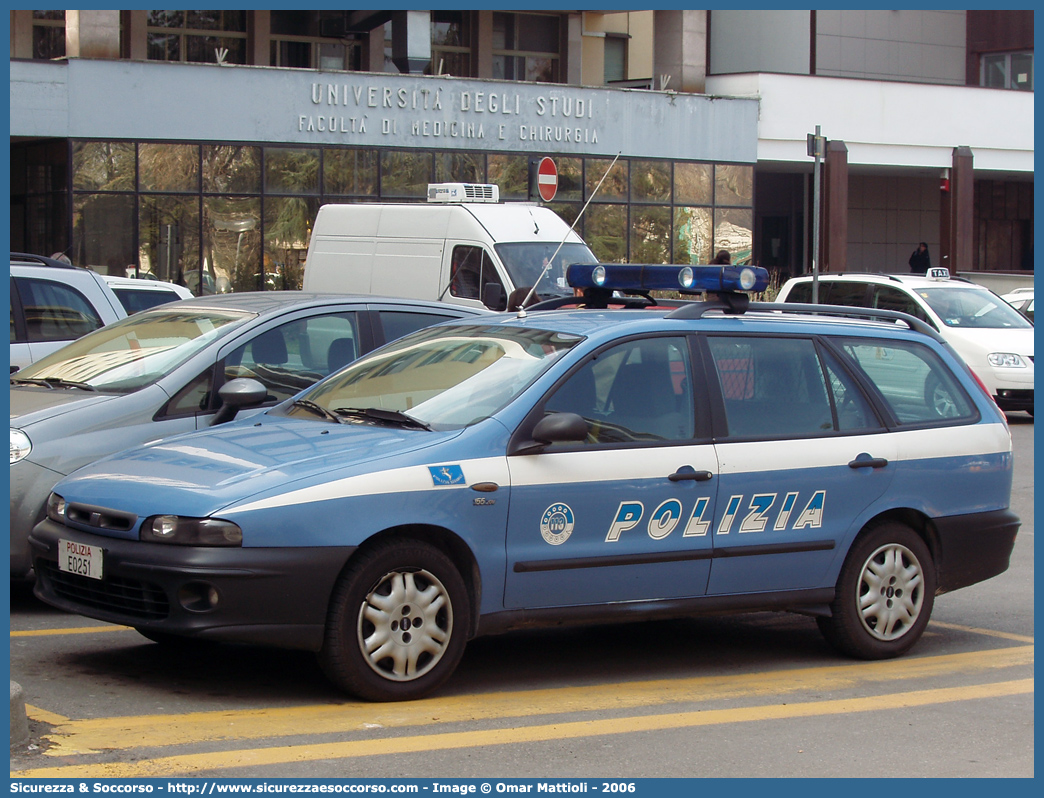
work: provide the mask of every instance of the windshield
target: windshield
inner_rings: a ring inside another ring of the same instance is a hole
[[[988,291],[941,287],[918,289],[917,292],[939,317],[946,326],[956,328],[981,328],[1004,329],[1010,328],[1029,329],[1033,326],[1027,319],[998,296]]]
[[[495,249],[507,269],[512,282],[517,287],[533,287],[558,247],[555,243],[541,242],[539,243],[500,243],[495,245]],[[536,285],[538,295],[546,296],[558,294],[571,295],[573,290],[565,282],[565,270],[567,266],[576,263],[598,263],[597,259],[585,243],[565,243],[554,258],[548,273]]]
[[[52,381],[56,383],[75,383],[103,391],[132,392],[159,379],[226,332],[251,318],[255,314],[233,311],[206,311],[196,310],[166,311],[159,310],[133,315],[71,342],[56,352],[24,368],[11,376],[12,383],[36,381]]]
[[[504,407],[538,376],[578,342],[581,337],[548,331],[484,325],[458,325],[430,328],[411,334],[360,360],[302,394],[294,404],[281,411],[291,416],[316,417],[316,406],[347,421],[376,417],[347,412],[358,410],[391,411],[434,429],[454,429],[478,422]],[[300,406],[302,401],[313,405]]]

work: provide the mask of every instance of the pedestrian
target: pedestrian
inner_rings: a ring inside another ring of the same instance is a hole
[[[717,265],[731,265],[731,253],[727,250],[723,249],[718,251],[718,252],[710,264]]]
[[[931,265],[928,248],[926,242],[920,242],[917,248],[911,255],[909,261],[911,272],[915,273],[926,274]]]

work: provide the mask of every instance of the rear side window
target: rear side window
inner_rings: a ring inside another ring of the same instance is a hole
[[[835,427],[830,388],[812,339],[713,336],[708,339],[712,362],[717,373],[724,403],[729,435],[737,437],[804,437],[833,432]]]
[[[843,351],[874,386],[901,425],[919,425],[949,421],[974,419],[978,414],[970,398],[941,359],[927,347],[915,342],[885,340],[849,339],[842,342]]]
[[[393,311],[384,310],[378,311],[386,342],[391,342],[408,334],[440,322],[455,318],[456,316],[435,313],[414,311]]]
[[[258,380],[269,390],[269,401],[286,399],[353,361],[361,354],[357,315],[354,311],[295,320],[261,333],[228,355],[225,362],[225,380],[248,376]]]
[[[25,320],[27,340],[33,342],[73,340],[103,326],[103,322],[95,309],[82,293],[66,285],[52,281],[27,278],[16,278],[15,282],[22,305]]]
[[[112,289],[128,314],[134,313],[182,298],[172,291],[160,290],[140,290],[117,287]]]

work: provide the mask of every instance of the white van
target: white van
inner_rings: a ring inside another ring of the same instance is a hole
[[[580,237],[551,209],[532,203],[500,203],[498,186],[485,184],[431,184],[427,204],[339,204],[322,206],[317,215],[306,260],[303,284],[304,291],[372,294],[429,300],[501,310],[519,305],[539,278],[546,264],[554,260],[535,291],[540,298],[573,294],[564,281],[565,268],[572,263],[597,263],[596,257]]]

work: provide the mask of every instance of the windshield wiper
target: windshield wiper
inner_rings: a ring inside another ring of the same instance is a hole
[[[376,408],[335,408],[333,412],[340,416],[349,416],[360,417],[370,420],[401,425],[405,427],[416,428],[430,431],[431,427],[426,423],[399,411]]]
[[[12,384],[24,384],[41,385],[50,388],[74,388],[91,392],[97,392],[96,388],[86,383],[67,380],[56,378],[11,378]]]
[[[297,399],[293,401],[292,406],[301,407],[321,417],[336,423],[341,423],[341,419],[336,415],[325,408],[310,400],[302,399]]]

